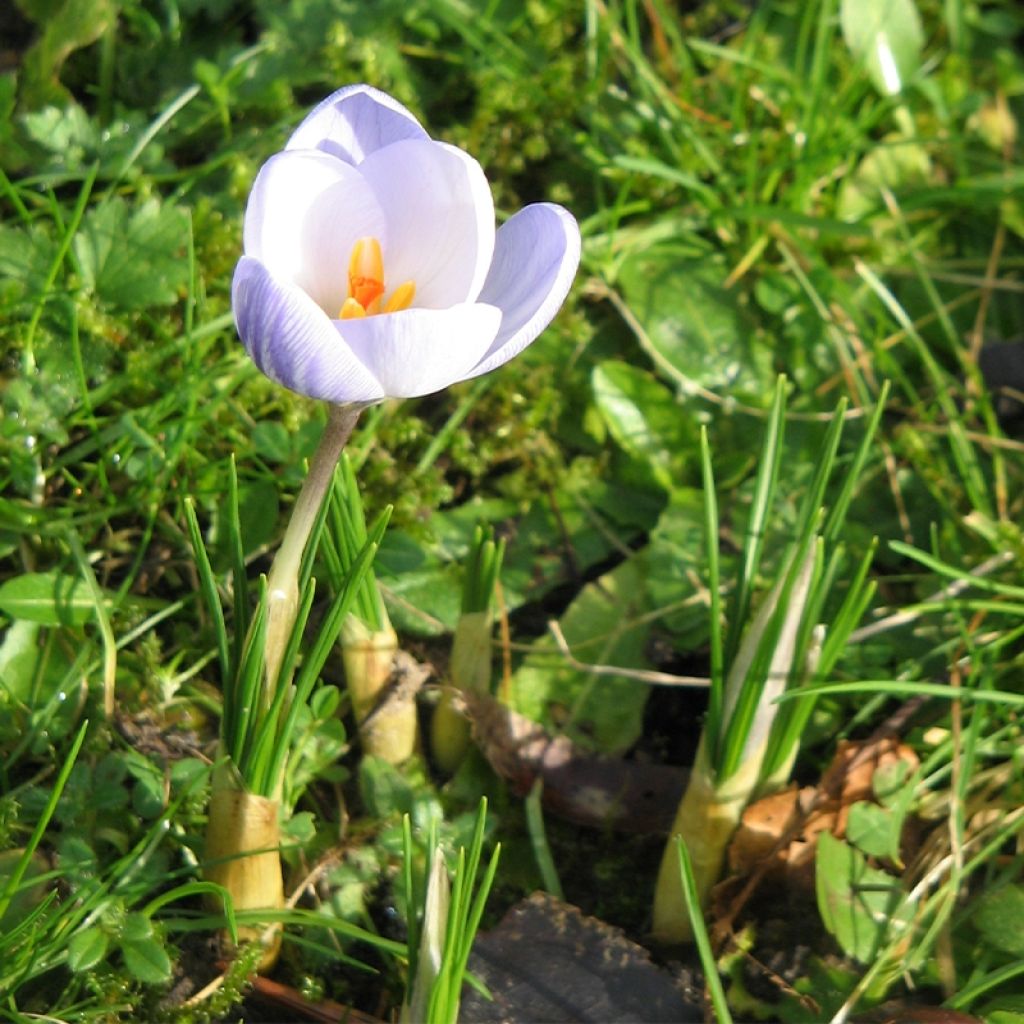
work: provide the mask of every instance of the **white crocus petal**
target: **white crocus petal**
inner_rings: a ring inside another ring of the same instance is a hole
[[[503,316],[501,327],[491,346],[469,376],[474,377],[500,366],[528,346],[551,321],[565,299],[578,267],[581,249],[579,229],[574,218],[562,208],[553,204],[542,203],[526,207],[507,221],[497,232],[493,262],[478,301],[499,306]]]
[[[409,398],[434,393],[466,377],[490,345],[498,330],[502,315],[496,307],[472,302],[442,310],[414,308],[392,314],[340,321],[335,321],[334,326],[354,355],[380,383],[388,397]]]
[[[375,150],[405,139],[429,139],[417,120],[403,105],[386,94],[365,84],[341,88],[317,105],[302,122],[289,139],[285,149],[318,149],[350,164],[358,164]]]
[[[254,184],[245,215],[244,238],[245,253],[260,260],[275,278],[301,287],[330,316],[336,315],[347,294],[347,273],[352,247],[357,239],[370,235],[387,245],[387,223],[371,188],[358,170],[319,151],[303,150],[278,153],[263,166]]]
[[[378,402],[387,394],[377,379],[341,341],[333,323],[316,303],[298,288],[275,279],[259,261],[249,256],[243,256],[236,268],[232,286],[232,302],[237,330],[248,352],[262,372],[285,387],[302,394],[340,404]]]
[[[387,245],[382,242],[387,283],[389,290],[410,279],[416,284],[414,306],[440,310],[460,303],[475,301],[484,282],[493,255],[495,234],[493,202],[487,180],[478,162],[457,148],[438,142],[409,140],[392,144],[370,155],[358,168],[373,189],[388,224]]]

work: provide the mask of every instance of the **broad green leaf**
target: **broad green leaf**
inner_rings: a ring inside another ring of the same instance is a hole
[[[695,450],[696,440],[692,414],[650,373],[620,361],[606,361],[595,368],[592,377],[595,402],[616,442],[629,454],[647,465],[660,485],[669,491],[680,480],[679,465],[687,454]]]
[[[12,875],[22,870],[22,862],[28,855],[28,862],[24,866],[19,885],[14,890],[6,910],[0,917],[0,935],[10,931],[36,909],[45,897],[50,886],[45,882],[38,881],[39,877],[50,871],[52,864],[37,848],[29,855],[24,847],[0,851],[0,892],[4,891]]]
[[[107,305],[124,310],[138,310],[176,302],[187,281],[188,263],[184,257],[188,238],[188,218],[181,209],[151,199],[133,210],[118,196],[88,212],[74,241],[74,247],[86,288]]]
[[[123,922],[120,941],[132,943],[152,938],[154,934],[154,929],[150,917],[139,912],[133,912],[126,915]]]
[[[32,299],[41,291],[49,269],[57,250],[57,242],[47,228],[36,222],[26,227],[0,224],[0,296],[5,304],[24,297]]]
[[[393,578],[380,574],[389,615],[396,629],[422,635],[438,634],[454,629],[459,617],[461,605],[461,572],[458,566],[451,564],[422,571],[406,573]]]
[[[894,836],[894,831],[898,832],[899,817],[891,810],[866,801],[858,801],[850,806],[846,834],[847,840],[865,854],[877,857],[890,857],[894,848],[898,851],[898,835]]]
[[[872,778],[872,790],[878,801],[887,807],[892,807],[900,801],[900,797],[905,791],[912,769],[907,761],[900,759],[879,766]]]
[[[256,453],[269,462],[279,466],[277,483],[300,486],[305,477],[305,462],[314,454],[324,426],[317,418],[311,418],[292,430],[287,429],[279,420],[268,420],[257,423],[250,434],[251,442]]]
[[[139,981],[149,984],[160,984],[167,981],[171,975],[171,962],[162,942],[153,936],[146,938],[134,940],[123,939],[121,945],[122,952],[127,970]]]
[[[359,766],[359,778],[360,792],[368,812],[376,818],[386,818],[396,813],[409,813],[412,807],[413,791],[409,782],[396,767],[381,759],[373,756],[362,757]]]
[[[932,179],[932,164],[927,152],[919,143],[906,141],[895,136],[885,140],[863,157],[852,174],[844,177],[837,201],[837,214],[843,220],[854,221],[883,207],[881,189],[899,191],[926,184]]]
[[[66,830],[57,844],[58,862],[63,876],[73,887],[95,876],[99,869],[99,862],[95,852],[85,837],[76,834],[70,830]],[[62,797],[62,804],[69,795],[66,790]]]
[[[271,481],[261,480],[239,486],[239,514],[244,553],[248,554],[256,550],[271,540],[276,526],[279,510],[278,489]]]
[[[1024,957],[1024,885],[1010,884],[981,896],[974,905],[971,921],[990,946],[1016,957]]]
[[[106,955],[109,944],[109,939],[105,931],[96,925],[74,935],[68,945],[68,966],[74,972],[85,971],[101,962]]]
[[[644,470],[639,486],[625,486],[621,477],[614,480],[605,478],[595,460],[579,459],[573,463],[559,487],[535,496],[524,513],[521,502],[504,499],[473,499],[449,510],[436,511],[415,536],[398,528],[387,531],[374,566],[392,622],[400,632],[437,635],[454,629],[460,613],[465,560],[475,525],[487,522],[499,526],[508,543],[501,573],[503,605],[510,613],[528,600],[536,601],[553,588],[566,583],[609,557],[617,545],[630,545],[637,535],[653,526],[665,500],[663,491]],[[639,470],[641,464],[622,458],[627,466]]]
[[[293,441],[292,435],[279,420],[269,420],[256,423],[250,432],[249,436],[254,452],[269,461],[276,463],[283,463],[294,457]]]
[[[876,89],[884,95],[894,95],[902,91],[908,81],[920,68],[924,36],[921,20],[913,0],[841,0],[840,21],[843,36],[854,58],[864,65]]]
[[[42,33],[23,57],[20,91],[22,105],[30,110],[48,102],[62,102],[67,94],[58,81],[59,72],[68,58],[77,50],[90,45],[99,39],[116,18],[117,6],[114,0],[66,0],[62,3],[21,0],[23,9],[40,24]]]
[[[341,692],[338,687],[327,685],[322,685],[311,696],[309,705],[312,718],[321,720],[331,718],[335,715],[341,700]]]
[[[7,630],[0,647],[0,695],[5,690],[12,696],[21,701],[28,701],[40,654],[38,643],[40,627],[38,623],[21,618],[14,621]]]
[[[649,598],[653,608],[675,608],[659,618],[660,625],[675,634],[675,645],[678,650],[693,651],[707,645],[709,632],[709,616],[706,600],[696,600],[698,582],[705,571],[704,498],[700,491],[692,488],[676,488],[650,536],[650,541],[639,557],[645,562]]]
[[[34,143],[50,153],[59,154],[71,166],[80,166],[88,154],[92,154],[102,143],[102,133],[90,118],[84,107],[72,102],[58,106],[48,106],[24,116],[23,122],[26,133]]]
[[[992,1009],[986,1008],[984,1015],[985,1024],[1024,1024],[1024,1010],[1008,1009],[1000,1007]]]
[[[557,731],[566,728],[575,741],[611,754],[624,751],[640,736],[648,686],[634,679],[612,675],[599,675],[572,667],[557,649],[552,637],[545,635],[534,643],[524,662],[512,678],[511,703],[516,711]],[[642,561],[633,558],[582,589],[559,622],[575,659],[586,664],[639,669],[651,668],[644,654],[651,623],[634,621],[649,609]]]
[[[823,922],[845,953],[863,963],[870,963],[896,929],[903,930],[907,924],[894,915],[903,895],[898,878],[869,866],[863,854],[852,846],[828,833],[820,833],[816,865],[816,887],[818,908]]]
[[[274,537],[280,510],[279,494],[280,490],[276,483],[268,479],[261,479],[241,484],[238,490],[239,514],[243,554],[248,556],[270,542]],[[222,507],[217,529],[216,542],[210,556],[215,571],[224,571],[231,565],[230,530],[226,509]]]
[[[713,261],[696,261],[665,246],[636,253],[623,262],[618,282],[631,312],[636,316],[657,356],[665,362],[657,367],[661,375],[684,391],[693,384],[712,390],[720,389],[759,397],[770,393],[774,376],[768,347],[753,342],[754,324],[740,308],[735,293],[724,288],[726,269]]]
[[[171,763],[170,776],[172,787],[176,790],[192,788],[193,794],[197,799],[201,799],[202,789],[198,784],[197,780],[204,776],[209,774],[210,769],[207,763],[198,758],[192,757],[187,757]]]
[[[89,803],[90,809],[103,812],[120,811],[127,807],[130,796],[125,782],[127,773],[124,754],[112,752],[104,756],[97,764],[92,773],[92,782]]]
[[[165,802],[163,773],[154,762],[135,751],[129,751],[125,756],[125,763],[127,770],[136,781],[132,789],[132,807],[144,819],[156,818],[164,810]]]
[[[282,826],[282,840],[287,844],[293,843],[301,847],[308,845],[316,837],[316,819],[311,812],[298,812],[290,817]]]
[[[76,626],[88,621],[95,613],[95,604],[86,582],[54,570],[42,573],[30,573],[15,577],[0,585],[0,611],[14,619],[21,619],[49,626]]]

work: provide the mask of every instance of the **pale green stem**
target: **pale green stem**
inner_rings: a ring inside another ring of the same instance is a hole
[[[269,690],[276,684],[282,657],[296,619],[299,601],[298,577],[304,550],[326,494],[332,483],[334,470],[363,408],[359,405],[331,405],[329,409],[328,420],[318,448],[310,464],[308,474],[297,499],[283,539],[270,569],[267,592],[267,627],[265,653],[265,679]]]

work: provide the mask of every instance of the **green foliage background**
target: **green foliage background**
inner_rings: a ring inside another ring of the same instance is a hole
[[[871,572],[880,585],[870,622],[902,611],[901,624],[851,644],[808,726],[799,773],[814,780],[842,737],[866,735],[924,683],[990,695],[957,704],[938,696],[906,735],[924,758],[916,794],[946,793],[965,843],[980,810],[1019,811],[1021,497],[1020,372],[1011,352],[1024,334],[1022,176],[1017,128],[1024,92],[1020,13],[1012,2],[789,3],[671,5],[654,1],[273,0],[22,0],[0,13],[0,750],[0,848],[24,849],[84,718],[92,722],[42,842],[64,892],[85,892],[82,914],[44,905],[45,956],[22,935],[0,974],[9,1013],[31,1009],[96,1020],[156,1004],[192,924],[150,904],[158,890],[194,879],[206,781],[201,758],[167,753],[186,728],[210,736],[219,701],[210,630],[199,605],[181,502],[194,497],[218,573],[231,567],[222,507],[230,457],[238,463],[244,553],[255,573],[265,565],[320,431],[322,409],[265,381],[247,360],[230,325],[229,287],[249,184],[311,104],[342,84],[364,80],[397,96],[437,135],[473,153],[488,172],[500,217],[541,198],[569,206],[584,228],[584,267],[558,322],[509,368],[434,397],[370,410],[350,448],[369,514],[396,505],[377,566],[395,624],[423,656],[438,657],[458,615],[462,565],[477,521],[492,523],[508,542],[501,586],[516,643],[508,691],[517,708],[590,749],[686,761],[700,702],[671,705],[672,731],[653,727],[669,700],[626,676],[611,680],[568,665],[543,632],[555,616],[580,662],[703,673],[707,667],[706,560],[701,548],[699,425],[707,425],[721,493],[723,578],[729,579],[747,520],[764,418],[778,372],[792,382],[786,443],[764,580],[776,570],[829,417],[843,395],[852,409],[839,460],[849,460],[883,379],[894,383],[882,430],[852,505],[844,540],[853,554],[880,538]],[[467,809],[486,788],[512,842],[499,874],[511,897],[537,883],[517,804],[482,767],[440,795],[427,775],[334,765],[344,741],[328,700],[308,724],[307,780],[344,788],[368,839],[330,875],[332,913],[369,922],[376,878],[394,867],[402,810],[421,822],[446,813],[454,837],[468,830]],[[921,986],[961,1008],[1014,1014],[1012,955],[993,900],[969,902],[978,887],[1020,889],[992,853],[938,887],[933,920],[947,928],[960,997],[936,974],[926,934],[905,961]],[[876,879],[878,845],[832,847],[835,876],[822,882],[843,964],[809,968],[796,986],[822,1007],[881,997],[899,972],[858,992],[866,951],[896,950],[903,935],[864,933],[851,877]],[[311,860],[330,847],[343,815],[314,784],[290,836]],[[304,964],[316,990],[362,997],[323,935]],[[883,15],[903,88],[890,90],[872,47]],[[995,587],[947,589],[984,565]],[[103,691],[115,687],[118,719],[100,726]],[[597,884],[593,910],[616,913],[623,904]],[[1001,345],[1002,361],[986,371],[982,349]],[[46,1004],[56,976],[67,982],[60,1005]],[[643,914],[633,903],[623,922],[640,934]],[[801,1003],[784,999],[786,1019],[800,1019]]]

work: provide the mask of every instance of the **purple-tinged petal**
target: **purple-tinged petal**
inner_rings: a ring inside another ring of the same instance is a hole
[[[489,347],[500,325],[501,312],[493,306],[474,303],[455,306],[445,310],[411,309],[395,313],[334,322],[335,327],[356,358],[373,374],[389,397],[408,398],[431,394],[465,378]]]
[[[465,152],[444,143],[410,140],[395,143],[370,155],[358,168],[374,191],[387,222],[387,243],[384,247],[384,265],[388,291],[411,279],[416,284],[414,306],[439,309],[477,300],[493,256],[495,235],[493,202],[487,180],[479,164]]]
[[[358,164],[370,153],[401,140],[430,138],[415,117],[401,104],[383,92],[366,85],[354,85],[339,89],[315,107],[290,137],[285,149],[318,149],[350,164]]]
[[[347,270],[353,245],[358,238],[372,234],[386,245],[386,221],[369,184],[357,169],[317,150],[298,150],[282,152],[270,158],[256,177],[246,210],[244,226],[244,253],[259,260],[276,279],[300,287],[330,316],[336,316],[348,292]]]
[[[319,306],[300,289],[276,280],[259,261],[244,255],[236,267],[232,285],[232,302],[237,330],[247,350],[261,371],[273,380],[298,393],[336,403],[370,403],[380,401],[387,393],[380,383],[343,342],[331,321]]]
[[[535,339],[554,317],[566,297],[578,267],[581,248],[579,229],[575,220],[567,211],[556,205],[544,203],[526,207],[507,221],[497,232],[493,263],[478,300],[499,307],[503,315],[501,327],[490,348],[469,376],[474,377],[498,367],[520,352]]]

